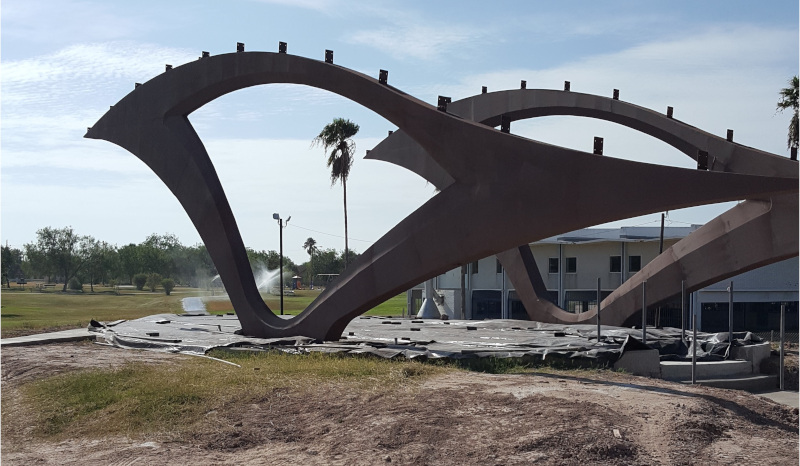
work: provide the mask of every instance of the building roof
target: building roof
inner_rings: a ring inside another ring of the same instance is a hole
[[[658,241],[660,237],[660,227],[623,227],[619,228],[588,228],[574,231],[555,236],[538,241],[532,244],[569,244],[595,242],[631,242]],[[693,225],[684,227],[664,227],[664,239],[681,239],[687,236],[692,232],[701,227],[701,225]]]

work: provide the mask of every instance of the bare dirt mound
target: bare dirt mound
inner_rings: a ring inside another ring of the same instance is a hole
[[[87,344],[63,344],[2,350],[2,386],[3,408],[12,410],[14,422],[4,422],[2,432],[2,464],[189,464],[367,464],[499,464],[587,465],[756,463],[764,465],[798,464],[798,411],[744,392],[683,385],[607,372],[581,371],[504,375],[453,372],[430,378],[420,385],[386,393],[341,384],[299,393],[281,388],[254,402],[233,404],[224,412],[209,413],[207,425],[183,437],[167,433],[147,438],[74,439],[57,443],[27,438],[23,411],[16,412],[15,391],[21,383],[75,368],[119,365],[132,360],[174,364],[181,356],[113,349]]]

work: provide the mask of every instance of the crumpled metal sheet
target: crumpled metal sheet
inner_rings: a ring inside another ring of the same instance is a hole
[[[215,348],[235,348],[257,350],[275,349],[295,353],[319,352],[377,356],[384,358],[430,359],[507,358],[561,359],[566,360],[586,359],[598,364],[613,364],[624,352],[644,348],[640,340],[642,330],[602,326],[603,341],[597,342],[595,325],[563,325],[514,320],[463,321],[417,320],[364,316],[352,321],[339,341],[321,342],[305,337],[263,339],[244,336],[236,333],[241,328],[235,315],[220,316],[193,313],[184,315],[162,314],[126,321],[118,321],[104,324],[93,321],[89,329],[98,334],[98,342],[122,348],[133,348],[202,355]],[[681,340],[680,328],[648,329],[648,347],[679,359],[686,357],[688,348]],[[711,353],[711,348],[719,344],[723,334],[698,334],[698,338],[709,351],[702,351],[701,358]],[[746,344],[754,338],[737,334],[736,344]]]

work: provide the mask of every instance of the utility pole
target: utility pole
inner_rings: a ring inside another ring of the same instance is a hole
[[[291,216],[288,217],[285,222],[281,219],[278,213],[273,213],[273,219],[277,220],[279,225],[279,241],[280,245],[278,278],[279,282],[280,304],[280,315],[284,315],[284,294],[283,271],[283,247],[282,234],[283,228],[287,225],[291,218]]]

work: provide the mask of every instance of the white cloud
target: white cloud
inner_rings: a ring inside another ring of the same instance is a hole
[[[187,50],[129,41],[90,43],[71,45],[54,53],[30,59],[3,61],[2,86],[11,86],[12,96],[16,86],[34,83],[51,83],[63,80],[78,88],[83,80],[87,86],[97,87],[97,79],[106,80],[117,80],[121,78],[147,80],[164,71],[164,65],[168,63],[176,66],[196,59],[198,54]]]
[[[331,11],[338,2],[335,0],[251,0],[256,2],[270,4],[292,7],[317,11]]]
[[[134,14],[122,16],[111,12],[108,4],[97,2],[61,0],[57,2],[36,0],[4,0],[2,5],[3,27],[3,35],[10,38],[20,39],[33,43],[50,43],[56,38],[69,38],[73,41],[92,41],[121,39],[148,29],[151,22]]]
[[[83,136],[87,127],[92,125],[114,103],[134,88],[134,82],[144,82],[163,72],[165,63],[180,65],[197,57],[185,50],[131,42],[110,42],[101,44],[82,44],[70,46],[51,54],[22,60],[3,60],[3,73],[0,77],[2,85],[2,108],[3,148],[8,148],[11,142],[30,144],[32,140],[44,143],[49,139],[57,145],[59,140],[70,141]]]
[[[427,60],[432,60],[457,47],[475,41],[481,37],[483,33],[472,28],[463,26],[445,24],[425,25],[411,21],[406,23],[399,23],[375,29],[358,31],[348,36],[346,40],[351,43],[373,47],[397,59],[412,58]]]
[[[451,95],[455,100],[480,93],[481,86],[487,86],[490,91],[519,88],[521,78],[527,80],[527,88],[563,89],[563,82],[569,80],[573,91],[610,96],[613,88],[620,89],[622,100],[663,112],[670,106],[675,107],[675,118],[724,138],[727,128],[734,129],[736,142],[786,156],[785,141],[788,116],[774,116],[778,90],[784,86],[792,64],[785,59],[797,54],[796,31],[739,26],[708,31],[702,34],[646,43],[617,52],[584,58],[564,65],[545,69],[527,68],[509,69],[467,76],[454,86],[439,85],[411,90],[417,95]],[[512,122],[511,133],[591,153],[594,136],[605,137],[605,156],[692,169],[694,161],[658,140],[612,123],[584,118],[559,116]],[[675,219],[691,223],[704,223],[731,207],[730,203],[687,209],[672,214]],[[616,226],[640,224],[658,219],[658,214],[612,223]]]
[[[727,128],[735,129],[737,139],[745,144],[782,154],[783,124],[774,118],[778,90],[785,85],[787,69],[785,58],[796,52],[795,31],[739,27],[722,30],[714,30],[695,36],[643,44],[619,52],[590,57],[549,69],[522,68],[485,73],[466,77],[455,86],[445,89],[440,86],[423,92],[451,95],[456,99],[479,93],[481,86],[487,86],[489,91],[518,88],[521,79],[526,79],[528,88],[563,89],[563,81],[571,81],[572,92],[584,92],[610,96],[613,88],[620,89],[620,99],[665,113],[667,106],[674,106],[676,118],[715,134],[724,135]],[[560,139],[568,139],[572,128],[567,126],[560,129],[566,133]],[[521,125],[515,122],[512,131]]]

